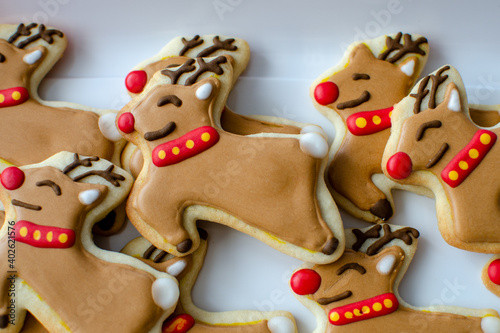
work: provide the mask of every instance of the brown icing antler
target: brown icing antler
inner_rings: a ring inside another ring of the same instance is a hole
[[[196,63],[194,59],[188,59],[180,68],[175,71],[173,71],[169,69],[168,68],[161,71],[161,74],[168,76],[171,80],[171,84],[177,84],[178,79],[179,79],[182,74],[190,72],[196,69],[196,67],[192,64]]]
[[[28,38],[21,42],[16,46],[21,49],[22,49],[33,42],[39,39],[42,39],[49,44],[52,44],[54,40],[52,36],[55,35],[62,37],[65,35],[60,31],[55,29],[46,29],[45,25],[42,24],[38,26],[38,24],[32,23],[27,26],[21,23],[18,27],[17,31],[9,38],[8,42],[12,44],[21,36],[31,36],[31,29],[38,27],[38,33]]]
[[[222,67],[219,65],[227,62],[227,58],[223,56],[220,56],[207,63],[203,58],[196,58],[196,62],[198,63],[199,67],[197,71],[193,74],[186,80],[185,85],[188,86],[194,84],[201,75],[206,72],[212,72],[218,75],[222,75],[224,73]],[[197,68],[193,64],[195,63],[195,59],[188,59],[182,66],[175,71],[173,71],[167,68],[161,71],[161,74],[168,76],[171,80],[172,85],[177,83],[181,75],[185,73],[191,72]]]
[[[219,36],[215,36],[213,39],[213,44],[212,46],[205,49],[199,53],[196,57],[206,57],[217,51],[222,49],[230,51],[234,51],[238,48],[236,46],[231,44],[236,40],[233,38],[229,38],[225,40],[221,41]]]
[[[143,257],[145,259],[151,259],[151,256],[156,249],[157,251],[157,247],[153,245],[152,245],[144,252]],[[167,254],[167,252],[162,250],[161,252],[152,259],[154,261],[152,262],[159,263]]]
[[[413,113],[418,114],[421,110],[421,103],[426,96],[429,92],[429,89],[425,89],[430,79],[431,80],[430,97],[429,95],[428,108],[433,110],[436,106],[436,94],[437,90],[442,83],[448,78],[448,75],[442,75],[442,73],[450,68],[449,66],[445,66],[438,70],[434,76],[434,74],[427,76],[420,82],[417,93],[413,94],[410,94],[410,96],[416,99],[414,106]]]
[[[114,170],[114,165],[110,165],[106,170],[92,170],[90,171],[77,176],[75,178],[71,178],[75,181],[78,181],[82,179],[90,176],[95,175],[99,176],[105,179],[109,182],[116,187],[119,187],[120,185],[119,181],[121,181],[125,180],[125,177],[119,174],[112,172],[113,168]]]
[[[419,233],[416,229],[409,227],[402,228],[397,230],[393,232],[389,224],[384,224],[383,227],[384,235],[379,239],[367,248],[366,254],[370,256],[377,254],[381,248],[391,242],[392,240],[397,239],[404,241],[406,245],[411,245],[413,241],[412,235],[415,239],[419,237]],[[353,229],[353,232],[357,239],[356,243],[352,246],[353,250],[358,251],[367,239],[379,237],[380,225],[376,225],[364,233],[358,229]]]
[[[378,56],[378,59],[384,60],[390,63],[394,63],[400,59],[407,54],[413,53],[421,55],[426,55],[425,51],[420,48],[419,46],[424,43],[427,43],[427,39],[425,37],[421,37],[414,41],[411,39],[411,35],[407,34],[404,34],[404,41],[403,45],[400,41],[403,35],[400,31],[393,40],[390,36],[387,36],[386,41],[387,50],[382,53]],[[393,51],[397,52],[391,57],[387,58]]]
[[[201,45],[204,41],[202,38],[201,40],[199,35],[195,35],[191,40],[187,40],[183,37],[181,40],[184,45],[183,49],[179,52],[179,56],[182,56],[189,50],[196,47],[197,46]]]
[[[420,111],[420,106],[422,101],[426,96],[429,92],[429,91],[426,87],[428,82],[430,78],[431,77],[427,76],[420,82],[417,93],[413,94],[414,93],[410,94],[410,96],[416,99],[413,110],[414,114],[418,114],[421,110]]]
[[[79,166],[83,166],[88,167],[92,166],[92,162],[94,161],[98,161],[100,157],[95,156],[83,159],[80,159],[78,154],[76,152],[74,155],[74,161],[65,167],[62,171],[65,174],[67,174]]]

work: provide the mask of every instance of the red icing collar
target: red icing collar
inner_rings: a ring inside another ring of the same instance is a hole
[[[386,315],[391,313],[397,310],[399,306],[398,298],[392,293],[386,293],[368,299],[331,309],[328,316],[328,320],[332,325],[339,326]]]
[[[27,244],[34,247],[45,248],[69,248],[73,246],[75,242],[75,233],[73,230],[69,229],[39,225],[28,221],[21,220],[16,223],[14,227],[14,237],[15,241]]]
[[[217,143],[219,139],[219,134],[216,129],[210,126],[204,126],[195,129],[176,139],[159,145],[153,150],[152,155],[153,164],[158,167],[162,167],[178,163],[205,151]]]
[[[391,118],[393,107],[371,111],[364,111],[353,114],[347,118],[346,122],[349,130],[353,135],[360,136],[373,134],[381,131],[391,127]]]
[[[29,93],[27,89],[23,87],[15,87],[11,88],[0,90],[0,107],[7,107],[19,105],[23,103],[29,99]]]
[[[497,140],[497,135],[491,131],[485,130],[478,130],[470,141],[448,164],[441,172],[441,177],[450,187],[454,188],[460,185],[475,169],[481,162],[491,149]]]
[[[185,314],[182,314],[175,316],[169,320],[165,321],[162,326],[162,333],[183,333],[187,332],[194,326],[195,322],[192,316]]]

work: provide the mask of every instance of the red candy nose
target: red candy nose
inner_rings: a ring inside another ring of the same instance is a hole
[[[0,176],[0,180],[3,186],[8,190],[13,190],[17,189],[23,185],[25,178],[24,172],[18,168],[16,167],[9,167],[5,169],[4,169],[1,174]]]
[[[146,72],[142,70],[137,70],[139,71],[133,71],[131,72],[126,76],[125,83],[127,90],[132,93],[138,93],[142,92],[147,82],[147,74]]]
[[[321,282],[321,278],[318,273],[311,269],[301,269],[293,274],[290,280],[290,284],[292,289],[296,294],[300,295],[304,295],[313,294],[319,289]]]
[[[500,259],[495,259],[497,260],[492,261],[489,266],[488,269],[488,275],[491,281],[497,285],[500,285]]]
[[[336,101],[338,97],[339,93],[339,91],[338,86],[334,83],[330,81],[326,81],[326,82],[321,83],[316,86],[314,92],[314,97],[317,102],[322,105],[327,105],[332,103]]]
[[[118,117],[117,124],[118,129],[127,134],[132,132],[134,131],[135,119],[131,112],[126,112],[122,114]]]
[[[412,170],[412,162],[410,157],[406,153],[402,152],[398,152],[389,158],[386,167],[388,173],[392,178],[397,179],[405,179],[411,174]]]

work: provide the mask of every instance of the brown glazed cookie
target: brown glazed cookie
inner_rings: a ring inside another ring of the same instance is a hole
[[[132,177],[123,170],[98,157],[85,157],[62,151],[39,164],[4,169],[0,176],[0,198],[6,210],[6,221],[0,231],[0,250],[3,258],[10,258],[0,262],[2,296],[0,300],[0,322],[7,331],[20,331],[23,326],[26,313],[30,313],[50,332],[82,331],[109,332],[109,328],[131,332],[160,332],[162,323],[175,309],[179,293],[177,282],[169,275],[152,269],[140,261],[119,253],[102,250],[93,243],[91,231],[93,225],[125,199],[132,186]],[[133,302],[133,307],[123,306]]]
[[[495,311],[487,309],[483,310],[441,306],[415,307],[408,304],[399,296],[398,287],[416,251],[418,231],[412,228],[384,224],[362,229],[346,229],[346,250],[340,260],[327,265],[306,264],[292,275],[290,285],[300,301],[315,314],[318,324],[315,333],[332,332],[447,332],[451,333],[462,332],[481,332],[496,333],[500,332],[500,319]]]
[[[296,332],[294,319],[288,312],[280,311],[267,312],[251,311],[209,312],[202,310],[195,305],[191,297],[191,292],[203,265],[208,243],[207,239],[208,233],[202,229],[198,229],[201,239],[199,248],[191,254],[181,258],[175,257],[163,251],[159,250],[145,239],[141,237],[134,239],[123,248],[121,252],[128,254],[141,260],[160,271],[166,272],[176,277],[179,281],[180,295],[179,302],[175,311],[163,324],[163,331],[181,333],[187,332],[240,333],[248,332],[289,333]]]

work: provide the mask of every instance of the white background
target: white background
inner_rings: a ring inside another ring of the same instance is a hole
[[[332,137],[333,128],[313,107],[308,95],[309,86],[314,79],[340,59],[346,46],[353,41],[401,31],[421,34],[428,37],[431,51],[424,75],[449,62],[462,74],[471,101],[478,103],[500,103],[500,68],[497,64],[500,47],[498,38],[500,6],[498,1],[415,1],[410,0],[318,1],[213,0],[203,1],[87,1],[65,0],[13,1],[1,0],[0,5],[1,23],[37,22],[44,23],[61,30],[67,35],[69,46],[64,56],[41,86],[41,97],[51,100],[65,100],[102,108],[120,109],[128,100],[123,83],[124,77],[135,64],[153,55],[172,38],[181,35],[208,34],[213,33],[246,38],[252,49],[252,57],[248,68],[231,94],[228,105],[241,114],[262,114],[286,117],[294,120],[321,124]],[[194,302],[204,310],[217,311],[241,309],[274,310],[288,310],[296,317],[300,332],[311,332],[315,326],[315,320],[311,313],[296,300],[288,286],[288,279],[293,269],[301,265],[299,261],[282,254],[243,234],[215,224],[203,224],[211,235],[207,259],[193,293]],[[500,309],[500,299],[489,293],[481,283],[480,272],[490,255],[470,253],[452,248],[442,240],[438,231],[433,200],[408,193],[395,192],[396,212],[391,223],[416,227],[421,233],[418,251],[400,288],[402,297],[411,304],[419,306],[438,304]],[[118,249],[136,235],[130,225],[124,232],[103,244]],[[358,227],[367,225],[342,213],[346,227]]]

